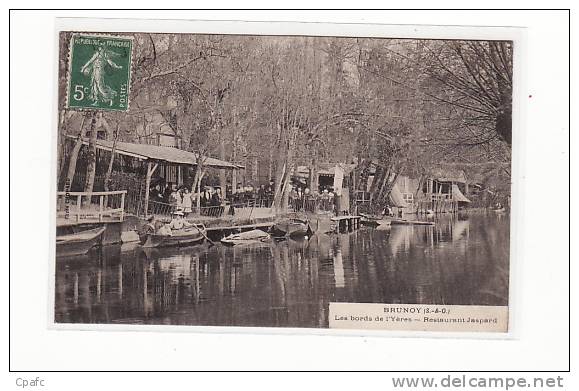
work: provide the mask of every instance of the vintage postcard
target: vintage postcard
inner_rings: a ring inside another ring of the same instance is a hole
[[[55,324],[213,326],[428,332],[509,333],[511,184],[514,40],[502,39],[378,36],[335,36],[322,33],[316,35],[215,34],[176,32],[63,30],[58,32],[57,188],[53,320]]]

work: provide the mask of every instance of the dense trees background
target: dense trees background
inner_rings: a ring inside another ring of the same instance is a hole
[[[126,113],[104,113],[96,117],[64,108],[69,33],[61,33],[59,130],[61,134],[84,135],[89,130],[102,127],[109,138],[135,142],[151,142],[156,132],[173,132],[182,142],[178,147],[194,152],[200,157],[214,156],[246,165],[246,176],[276,178],[275,205],[282,210],[287,203],[289,177],[298,164],[311,167],[313,181],[319,162],[361,163],[373,161],[381,168],[376,191],[386,192],[398,173],[405,173],[421,177],[440,164],[456,164],[482,177],[490,177],[499,169],[508,178],[510,174],[512,75],[512,46],[510,42],[291,37],[172,34],[135,34],[130,111]],[[74,176],[75,163],[59,161],[60,170]],[[198,185],[203,171],[202,162],[194,181]],[[222,181],[228,180],[235,184],[237,179],[221,177]]]

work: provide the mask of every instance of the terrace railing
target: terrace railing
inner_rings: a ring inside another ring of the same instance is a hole
[[[228,216],[233,216],[238,219],[248,219],[252,217],[256,208],[269,208],[265,200],[248,200],[231,203],[226,202],[221,205],[197,207],[193,205],[190,212],[186,211],[183,207],[177,204],[172,204],[150,200],[148,214],[158,216],[169,216],[177,210],[181,211],[188,217],[200,216],[201,217],[218,218]]]

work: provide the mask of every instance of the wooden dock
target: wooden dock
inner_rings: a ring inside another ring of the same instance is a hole
[[[329,220],[336,223],[336,232],[351,232],[360,228],[360,220],[362,216],[354,215],[345,215],[343,216],[339,216],[333,217]]]
[[[121,238],[122,226],[126,216],[124,211],[126,191],[90,192],[68,192],[62,191],[57,193],[56,225],[57,233],[62,235],[79,232],[97,227],[106,227],[101,239],[102,244],[112,244],[121,242]]]
[[[57,193],[57,203],[56,220],[57,226],[67,226],[102,223],[106,224],[123,222],[125,215],[124,208],[125,198],[127,191],[91,192],[66,192],[62,191]]]

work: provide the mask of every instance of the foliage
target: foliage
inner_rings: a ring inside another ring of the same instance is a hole
[[[511,133],[512,52],[511,42],[402,40],[308,37],[230,36],[182,34],[135,34],[134,70],[129,114],[104,113],[101,124],[110,139],[117,128],[123,141],[154,142],[156,132],[171,132],[182,142],[176,146],[196,153],[201,161],[196,180],[200,180],[204,156],[214,156],[246,165],[253,160],[269,168],[264,178],[275,176],[279,193],[279,205],[283,206],[289,177],[298,164],[308,165],[315,171],[319,162],[350,162],[375,161],[386,173],[380,192],[387,193],[395,174],[425,175],[433,165],[461,162],[475,167],[480,163],[495,162],[509,172]],[[79,134],[83,114],[61,109],[61,134]],[[65,53],[69,35],[61,35],[61,53]],[[61,56],[60,76],[66,71],[66,56]],[[61,91],[66,78],[61,77]]]

